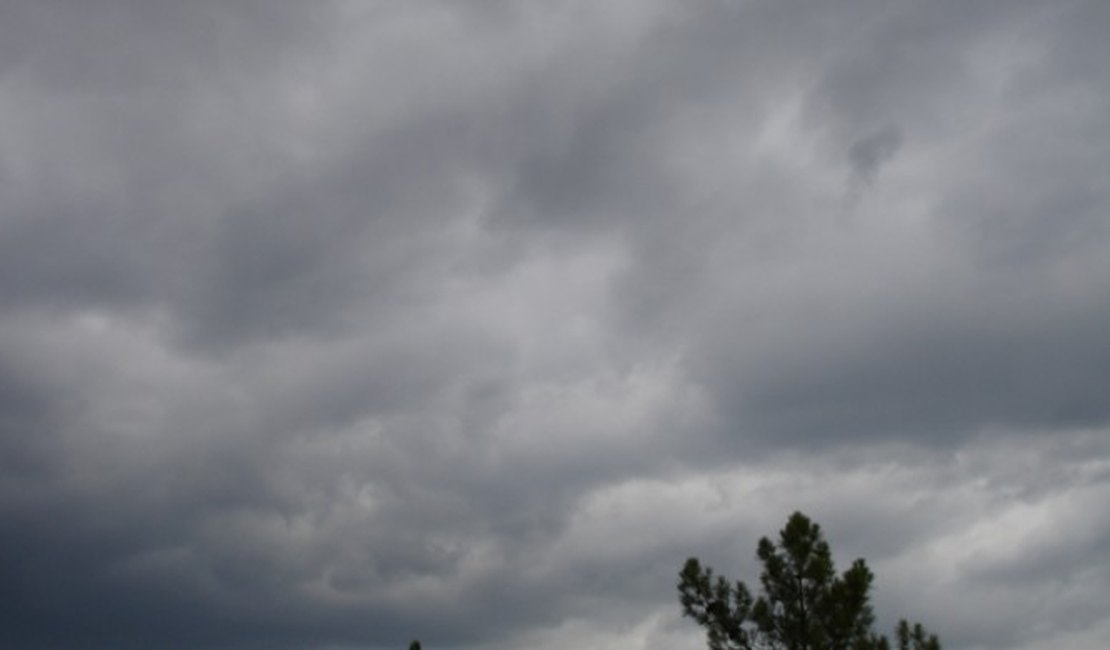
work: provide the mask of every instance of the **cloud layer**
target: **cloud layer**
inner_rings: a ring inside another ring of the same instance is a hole
[[[107,0],[83,3],[8,2],[0,12],[0,561],[0,647],[396,648],[419,636],[428,648],[700,648],[699,630],[679,617],[673,582],[683,559],[696,554],[729,575],[755,580],[754,543],[799,508],[823,524],[842,563],[864,555],[876,570],[880,623],[920,617],[952,648],[1104,647],[1110,640],[1110,513],[1110,164],[1110,10],[1100,2],[671,2],[153,3]]]

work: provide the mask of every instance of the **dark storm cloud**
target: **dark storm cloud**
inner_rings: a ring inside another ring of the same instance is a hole
[[[1110,632],[1090,603],[1106,599],[1107,521],[1093,513],[1108,495],[1106,434],[1110,386],[1108,222],[1107,12],[1100,3],[647,3],[313,3],[8,3],[0,12],[0,527],[3,647],[399,647],[417,635],[430,647],[697,647],[697,631],[676,621],[673,570],[690,553],[750,580],[753,543],[798,507],[826,524],[836,549],[877,563],[883,621],[918,615],[958,647],[1098,646]],[[1056,599],[1037,627],[1035,603]]]
[[[991,425],[1024,427],[1101,425],[1108,417],[1098,397],[1106,386],[1105,302],[1097,298],[1108,274],[1098,249],[1106,236],[1106,221],[1097,208],[1106,204],[1102,149],[1081,144],[1094,124],[1103,124],[1105,97],[1089,95],[1096,77],[1081,82],[1053,73],[1031,87],[1024,76],[1056,65],[1046,43],[1026,40],[1047,26],[1058,27],[1098,11],[1088,4],[1028,12],[951,11],[925,4],[873,15],[856,27],[859,38],[831,49],[806,100],[806,122],[816,135],[797,144],[848,150],[854,182],[874,183],[879,163],[905,164],[899,193],[855,207],[852,226],[833,224],[835,197],[826,195],[825,217],[779,211],[772,219],[791,221],[812,235],[785,240],[785,251],[749,248],[747,242],[721,245],[721,236],[693,247],[709,260],[713,254],[760,257],[754,264],[738,263],[735,280],[713,297],[723,315],[699,341],[712,390],[719,391],[742,435],[788,436],[801,441],[910,430],[942,437]],[[932,158],[950,173],[930,184],[931,196],[916,195],[911,174]],[[931,227],[902,218],[918,200],[936,206]],[[789,190],[802,195],[822,193],[800,181]],[[737,196],[737,213],[761,209]],[[1077,111],[1086,118],[1064,122],[1052,118]],[[969,104],[984,106],[981,114],[961,114]],[[891,119],[900,126],[873,127]],[[907,141],[897,162],[889,159]],[[1054,129],[1048,146],[1044,129]],[[1065,49],[1090,49],[1086,43]]]
[[[893,156],[901,145],[902,137],[896,125],[887,125],[863,138],[853,144],[849,150],[849,156],[854,172],[863,180],[869,182],[873,179],[879,167]]]

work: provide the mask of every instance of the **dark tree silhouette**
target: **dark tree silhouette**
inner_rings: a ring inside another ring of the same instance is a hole
[[[709,650],[891,650],[889,639],[873,631],[874,616],[869,601],[869,591],[874,577],[863,559],[858,559],[841,576],[836,574],[830,550],[818,525],[799,512],[795,512],[781,531],[777,544],[764,537],[758,543],[757,556],[764,566],[760,578],[762,593],[754,599],[744,582],[730,583],[694,558],[688,559],[680,573],[679,592],[684,615],[692,618],[705,628]],[[898,650],[940,650],[940,641],[917,624],[911,627],[904,619],[897,627]]]
[[[409,646],[409,650],[422,650],[420,642],[416,640],[415,640],[411,642]]]

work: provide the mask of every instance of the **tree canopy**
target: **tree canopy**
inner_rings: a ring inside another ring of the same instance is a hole
[[[742,581],[731,583],[695,558],[689,558],[680,573],[679,597],[684,613],[705,628],[709,650],[891,650],[890,640],[873,630],[874,616],[870,603],[870,589],[874,576],[863,559],[857,559],[843,574],[837,575],[828,545],[819,526],[800,512],[794,512],[780,532],[777,544],[765,537],[758,542],[757,556],[764,567],[760,576],[761,592],[756,599]],[[940,650],[939,638],[926,632],[920,623],[911,625],[903,619],[897,626],[895,638],[898,650]]]

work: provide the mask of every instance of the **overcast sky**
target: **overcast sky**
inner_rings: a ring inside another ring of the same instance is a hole
[[[0,648],[402,648],[415,637],[428,649],[669,650],[704,648],[703,631],[679,614],[676,571],[693,554],[731,577],[757,582],[756,543],[800,509],[822,524],[841,568],[862,555],[876,572],[875,601],[882,630],[903,616],[921,620],[952,649],[1110,648],[1110,28],[1107,1],[659,0],[334,2],[82,0],[7,0],[0,5]]]

